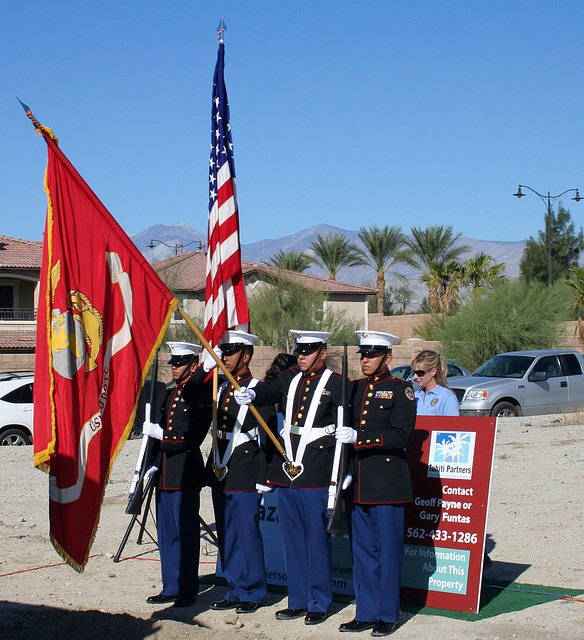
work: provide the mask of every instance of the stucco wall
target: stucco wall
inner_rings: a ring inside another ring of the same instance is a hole
[[[6,354],[0,353],[0,373],[13,372],[30,372],[34,371],[34,364],[35,358],[34,354]]]
[[[334,312],[344,312],[346,319],[352,322],[356,322],[360,329],[368,329],[368,307],[366,298],[360,300],[356,297],[340,296],[336,298],[332,296],[324,303],[325,311],[330,310]]]
[[[369,316],[369,330],[374,330],[387,332],[399,336],[402,341],[417,337],[413,331],[428,318],[431,317],[431,314],[420,314],[404,315],[384,316],[378,313],[371,313]]]
[[[372,321],[369,328],[373,330],[381,330],[400,335],[402,342],[394,346],[392,367],[410,363],[413,358],[423,349],[431,349],[440,351],[441,346],[440,342],[423,341],[411,335],[411,331],[424,316],[420,315],[383,317],[383,322],[379,322],[376,314],[371,314]],[[34,371],[34,354],[12,354],[0,353],[0,372],[17,371]],[[254,376],[262,378],[275,356],[282,350],[272,347],[256,347],[252,363],[251,370]],[[561,340],[557,347],[573,349],[584,353],[584,344],[577,334],[577,322],[562,323],[561,330]],[[360,376],[359,358],[356,346],[352,346],[348,348],[349,362],[349,376],[353,378]],[[337,371],[341,371],[341,360],[343,347],[329,347],[329,365]],[[166,363],[169,357],[169,353],[163,352],[160,356],[159,363],[160,379],[167,382],[171,380],[170,369]]]

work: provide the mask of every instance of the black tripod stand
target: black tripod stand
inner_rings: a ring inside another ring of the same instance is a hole
[[[136,522],[139,522],[140,528],[137,544],[142,544],[143,539],[143,535],[145,532],[153,543],[157,544],[157,542],[146,529],[146,523],[149,510],[154,489],[153,480],[153,475],[148,480],[144,489],[144,495],[146,496],[145,505],[144,516],[140,522],[139,520],[140,512],[134,513],[123,537],[117,552],[112,560],[119,563],[121,555]]]
[[[147,480],[143,495],[145,496],[144,507],[144,517],[139,521],[140,511],[134,513],[123,537],[119,547],[113,559],[114,562],[119,562],[121,555],[133,528],[138,521],[140,527],[139,534],[137,540],[137,544],[142,545],[144,532],[149,537],[152,542],[157,545],[157,541],[153,537],[146,528],[146,524],[154,490],[154,485],[153,480],[155,476],[150,476]],[[217,547],[219,544],[218,539],[213,531],[199,514],[199,524]]]

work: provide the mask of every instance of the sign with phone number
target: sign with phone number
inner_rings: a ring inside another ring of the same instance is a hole
[[[406,505],[406,520],[402,585],[402,601],[433,607],[477,613],[479,609],[489,495],[496,429],[496,418],[418,416],[413,441],[407,451],[415,498],[413,502]]]

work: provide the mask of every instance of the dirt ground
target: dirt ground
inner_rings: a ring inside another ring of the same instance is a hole
[[[225,587],[204,584],[196,604],[191,608],[153,607],[145,599],[161,590],[158,554],[153,543],[136,545],[138,527],[134,528],[119,563],[112,562],[131,518],[125,512],[127,494],[140,443],[133,439],[124,447],[107,488],[99,529],[85,573],[78,574],[60,561],[48,538],[48,477],[32,466],[32,447],[5,447],[0,449],[0,639],[50,639],[74,638],[175,640],[189,638],[208,640],[294,639],[299,637],[315,640],[339,639],[338,625],[354,618],[354,604],[335,603],[333,613],[322,625],[306,626],[302,619],[286,622],[276,621],[273,612],[286,606],[285,594],[269,593],[262,609],[247,615],[210,611],[210,603],[223,597]],[[576,589],[584,594],[584,514],[581,507],[584,494],[584,415],[569,414],[526,418],[507,418],[499,421],[492,484],[487,547],[492,563],[485,573],[485,579],[513,579],[520,583]],[[392,637],[400,639],[531,640],[584,640],[584,602],[559,600],[482,620],[458,620],[447,617],[402,613],[402,625]],[[201,574],[213,574],[215,569],[216,549],[206,536],[202,540]],[[208,524],[214,521],[208,492],[203,493],[202,516]]]

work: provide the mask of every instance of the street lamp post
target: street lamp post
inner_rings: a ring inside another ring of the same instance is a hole
[[[175,256],[179,254],[179,248],[182,255],[183,248],[195,243],[198,243],[198,250],[204,250],[205,246],[200,240],[194,240],[186,244],[179,243],[175,243],[174,246],[169,244],[163,241],[155,239],[151,239],[151,241],[148,247],[153,249],[155,247],[154,242],[167,246],[175,251]]]
[[[551,196],[549,190],[547,195],[540,194],[531,187],[524,185],[519,185],[517,193],[513,194],[514,196],[520,198],[528,194],[523,193],[521,189],[527,189],[529,190],[539,197],[546,206],[546,236],[547,244],[548,266],[548,286],[552,287],[552,262],[551,239],[551,223],[553,204],[563,195],[569,192],[575,191],[576,195],[571,199],[578,202],[582,199],[579,194],[579,190],[575,188],[568,189],[557,195]]]

